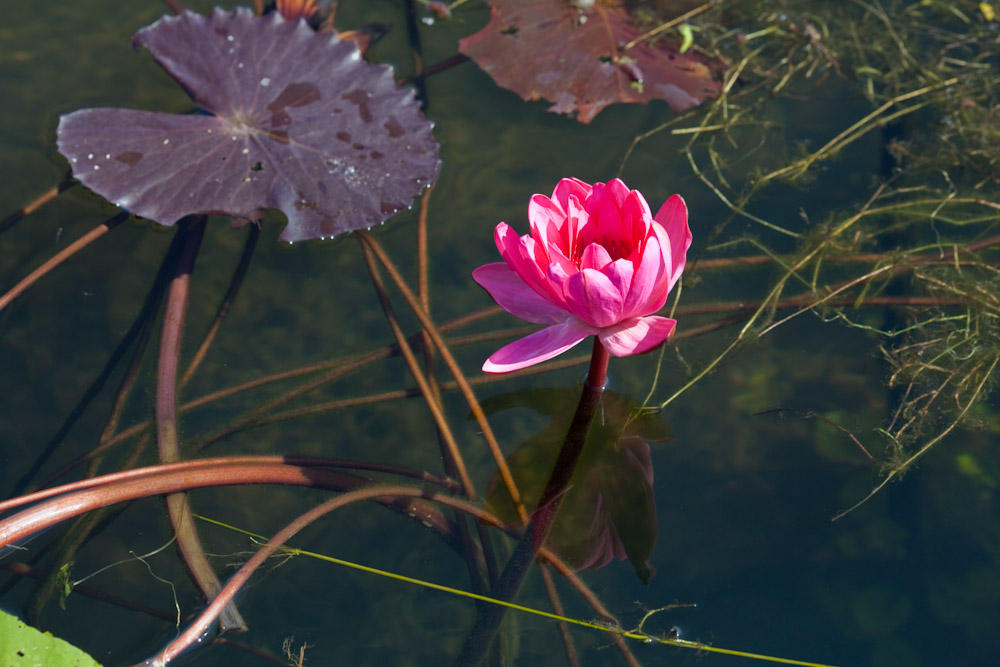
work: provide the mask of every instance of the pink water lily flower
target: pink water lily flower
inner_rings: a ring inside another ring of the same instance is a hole
[[[674,332],[676,320],[652,314],[663,308],[668,294],[683,271],[692,236],[688,226],[686,205],[679,195],[670,196],[654,217],[642,195],[618,180],[590,185],[572,177],[559,181],[551,198],[536,193],[531,199],[528,212],[531,234],[520,236],[503,221],[497,225],[494,239],[504,262],[486,264],[473,271],[473,277],[503,309],[524,320],[551,325],[501,348],[488,359],[482,369],[490,374],[515,371],[549,359],[569,349],[591,335],[596,335],[612,356],[623,356],[645,352],[659,345]]]

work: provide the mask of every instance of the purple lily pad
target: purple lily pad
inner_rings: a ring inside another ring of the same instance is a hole
[[[260,18],[244,7],[228,12],[217,9],[207,16],[188,12],[162,19],[135,33],[133,47],[144,46],[208,115],[182,115],[123,109],[84,109],[61,117],[58,130],[58,149],[70,162],[76,178],[106,199],[141,216],[169,226],[189,213],[220,214],[255,220],[268,208],[281,209],[289,221],[279,239],[289,241],[328,237],[378,224],[405,207],[435,177],[440,161],[430,122],[423,116],[412,90],[396,85],[390,68],[365,62],[353,43],[311,30],[304,21],[287,21],[276,12]]]

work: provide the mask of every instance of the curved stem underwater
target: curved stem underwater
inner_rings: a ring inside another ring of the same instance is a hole
[[[163,667],[196,643],[209,630],[224,608],[229,605],[236,594],[247,582],[254,572],[286,542],[311,523],[334,510],[354,502],[388,496],[422,494],[420,490],[402,486],[379,485],[348,492],[321,504],[298,517],[280,531],[239,568],[209,605],[189,627],[155,656],[136,667]]]
[[[336,460],[306,457],[250,456],[187,461],[126,471],[85,480],[0,503],[0,512],[36,501],[32,507],[0,520],[0,553],[7,549],[23,549],[17,543],[71,518],[110,505],[153,496],[200,488],[255,484],[294,485],[345,491],[371,488],[367,480],[322,468],[338,464]],[[464,513],[479,522],[508,532],[512,531],[498,517],[464,500],[431,489],[408,486],[392,486],[400,490],[393,494],[376,494],[375,500],[429,524],[441,536],[449,538],[449,521],[435,505],[443,505]],[[562,575],[597,614],[620,624],[570,568],[555,554],[543,548],[538,554]],[[613,641],[631,666],[636,664],[621,636],[614,636]],[[53,493],[60,493],[59,497],[37,502]]]
[[[180,258],[168,291],[168,297],[164,314],[157,371],[157,384],[155,405],[157,442],[160,461],[164,463],[175,463],[180,457],[177,417],[177,380],[180,350],[194,264],[203,238],[206,224],[206,215],[184,218],[177,224],[182,246]],[[172,493],[165,498],[171,523],[177,538],[177,546],[191,577],[206,599],[214,598],[222,586],[205,554],[196,530],[185,493]],[[234,605],[224,613],[219,630],[246,632],[247,626]]]

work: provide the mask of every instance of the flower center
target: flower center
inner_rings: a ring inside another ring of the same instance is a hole
[[[605,234],[599,241],[602,246],[606,249],[610,256],[612,261],[629,256],[632,250],[626,242],[622,238],[610,239]]]
[[[633,249],[627,241],[621,238],[609,239],[606,234],[595,240],[591,243],[603,247],[609,255],[612,262],[618,259],[625,258],[631,255]],[[577,244],[571,256],[577,269],[581,268],[584,251],[591,244]]]

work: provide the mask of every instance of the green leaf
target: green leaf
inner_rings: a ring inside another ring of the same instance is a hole
[[[0,664],[4,667],[33,667],[39,665],[50,667],[101,667],[98,663],[86,653],[65,641],[54,637],[49,633],[44,633],[24,623],[15,617],[0,611]]]
[[[56,577],[56,587],[60,594],[59,601],[59,605],[62,610],[66,609],[65,603],[72,590],[74,585],[70,577],[73,562],[71,561],[61,566]]]

